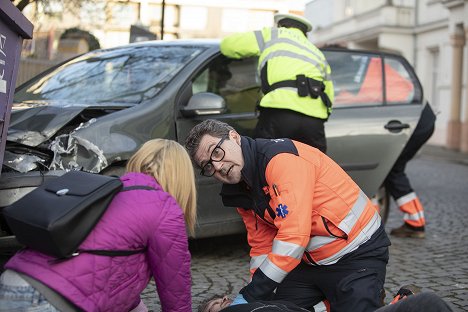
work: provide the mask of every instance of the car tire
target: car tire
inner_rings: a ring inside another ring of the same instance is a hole
[[[378,205],[380,215],[384,224],[386,223],[388,218],[390,205],[390,196],[388,192],[385,187],[386,186],[381,186],[374,197],[372,197],[372,201]]]

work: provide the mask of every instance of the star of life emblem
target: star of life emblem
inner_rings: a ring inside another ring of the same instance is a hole
[[[276,209],[277,215],[279,217],[285,218],[286,216],[289,212],[287,209],[288,207],[285,205],[281,204],[280,203]]]

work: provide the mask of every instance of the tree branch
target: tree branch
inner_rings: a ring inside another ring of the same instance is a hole
[[[34,0],[21,0],[17,5],[16,3],[16,7],[21,11],[24,11],[22,10]],[[14,2],[14,0],[11,0],[11,2]]]

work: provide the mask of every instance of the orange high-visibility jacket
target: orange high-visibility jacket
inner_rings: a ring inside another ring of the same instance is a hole
[[[359,187],[339,165],[317,149],[305,144],[287,139],[275,139],[271,140],[259,139],[255,140],[242,136],[241,145],[245,163],[242,173],[243,182],[233,185],[223,185],[222,196],[225,205],[237,207],[247,228],[251,259],[250,267],[253,274],[251,283],[247,286],[250,290],[250,299],[264,299],[302,260],[312,265],[328,265],[336,263],[343,256],[355,250],[369,239],[381,225],[381,219],[375,207]]]

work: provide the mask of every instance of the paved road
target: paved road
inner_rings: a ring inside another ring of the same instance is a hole
[[[397,291],[402,284],[413,283],[422,286],[424,291],[434,291],[448,301],[455,311],[468,311],[468,157],[457,155],[449,157],[437,149],[427,149],[408,165],[408,172],[414,188],[421,198],[426,210],[427,236],[424,240],[391,238],[390,256],[385,287],[387,292],[386,303],[390,300],[391,295]],[[248,248],[243,236],[231,236],[221,238],[196,241],[191,243],[193,284],[192,290],[194,311],[200,302],[214,294],[235,293],[241,288],[248,277]],[[151,311],[161,311],[153,282],[146,289],[143,295],[143,300]],[[387,231],[402,224],[401,215],[393,203],[386,227]]]

